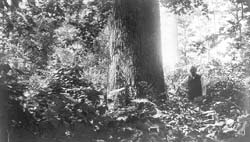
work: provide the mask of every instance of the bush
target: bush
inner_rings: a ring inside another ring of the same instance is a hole
[[[64,130],[61,135],[68,136],[72,136],[74,132],[74,128],[76,124],[81,125],[90,125],[89,130],[94,131],[95,129],[94,124],[98,123],[98,117],[103,115],[106,110],[104,97],[101,92],[96,91],[90,82],[83,78],[83,76],[81,68],[77,66],[72,67],[61,68],[52,76],[49,77],[53,78],[46,84],[40,84],[31,86],[27,86],[27,89],[22,91],[20,97],[16,97],[23,110],[25,110],[22,115],[25,113],[29,114],[30,119],[26,121],[32,120],[33,125],[28,129],[33,129],[32,126],[36,127],[36,130],[32,130],[33,134],[37,134],[45,136],[50,135],[52,131],[56,132],[59,128]],[[44,81],[40,78],[34,82],[42,82]],[[66,134],[67,131],[71,132]],[[32,84],[38,84],[33,82]]]
[[[47,77],[49,81],[40,81],[44,79],[41,74],[38,80],[36,76],[33,77],[33,86],[28,84],[24,85],[21,83],[9,81],[8,87],[16,88],[11,90],[11,103],[10,112],[11,127],[17,132],[18,129],[25,129],[42,138],[50,139],[80,141],[75,139],[83,138],[92,141],[119,141],[156,142],[167,141],[171,142],[188,141],[200,141],[204,139],[215,141],[236,138],[244,134],[245,129],[250,119],[249,115],[245,113],[244,98],[246,97],[244,84],[240,81],[235,79],[218,79],[208,85],[207,96],[199,97],[195,102],[191,103],[186,97],[185,92],[180,89],[176,90],[169,90],[162,95],[168,97],[163,101],[155,101],[150,99],[136,99],[130,96],[127,105],[123,105],[114,110],[106,111],[106,101],[104,95],[100,92],[96,91],[94,86],[90,82],[84,78],[83,72],[79,66],[61,68],[51,76]]]

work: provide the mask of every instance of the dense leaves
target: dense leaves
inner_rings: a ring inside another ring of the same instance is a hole
[[[206,15],[208,9],[207,8],[207,4],[202,0],[161,0],[162,4],[165,6],[170,8],[172,12],[173,12],[178,15],[184,14],[188,14],[193,13],[196,8],[197,8],[201,9],[203,15]]]
[[[108,107],[108,101],[106,96],[107,74],[109,60],[108,43],[110,29],[106,28],[112,5],[112,1],[101,1],[95,0],[87,2],[80,0],[65,0],[57,1],[51,0],[27,1],[27,3],[17,0],[0,0],[0,20],[0,79],[1,107],[0,111],[2,131],[8,130],[12,141],[63,141],[121,141],[156,142],[167,141],[171,142],[188,141],[199,141],[203,140],[214,141],[231,140],[245,135],[249,121],[249,82],[248,78],[249,72],[249,24],[249,15],[247,11],[246,2],[224,0],[211,5],[204,0],[188,0],[162,1],[163,5],[171,9],[171,11],[178,15],[178,30],[182,33],[179,37],[179,45],[182,49],[179,68],[172,72],[167,74],[166,79],[168,90],[158,98],[154,99],[150,85],[144,82],[140,83],[148,99],[137,99],[133,96],[129,96],[133,90],[130,85],[124,88],[123,96],[119,96],[117,102],[119,107],[112,109]],[[200,62],[196,59],[209,59],[200,66],[200,71],[207,81],[207,95],[197,99],[193,102],[188,101],[185,93],[179,86],[183,79],[188,75],[183,65]],[[223,47],[219,44],[228,41],[226,55],[231,58],[226,62],[208,56],[214,49]],[[220,13],[234,16],[219,17],[221,24],[213,30],[201,31],[203,29],[210,29],[211,27],[204,28],[213,17]],[[197,18],[202,20],[198,28],[195,23]],[[221,9],[220,5],[229,5],[226,10]]]

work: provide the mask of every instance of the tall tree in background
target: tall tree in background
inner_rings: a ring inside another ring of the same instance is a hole
[[[146,97],[143,92],[142,84],[146,84],[151,86],[155,93],[164,92],[164,82],[161,53],[160,28],[160,24],[159,5],[158,1],[154,0],[115,0],[114,4],[112,17],[110,25],[111,25],[110,48],[111,62],[109,76],[109,91],[115,90],[124,87],[128,85],[133,87],[136,91],[137,97]]]

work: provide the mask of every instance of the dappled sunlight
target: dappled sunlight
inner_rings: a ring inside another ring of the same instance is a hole
[[[182,15],[175,15],[166,8],[161,5],[161,33],[162,55],[164,70],[166,72],[175,70],[178,63],[178,67],[186,67],[187,64],[193,64],[201,66],[211,63],[214,59],[223,64],[231,63],[232,58],[234,61],[235,59],[240,60],[239,52],[233,48],[230,47],[237,43],[233,38],[229,36],[225,36],[225,32],[226,33],[231,30],[236,30],[225,27],[229,25],[234,23],[234,20],[237,20],[237,15],[234,13],[228,14],[230,9],[234,9],[235,6],[231,2],[226,0],[218,2],[216,1],[204,0],[208,5],[208,10],[212,12],[211,14],[206,16],[201,13],[201,9],[196,9],[192,14]],[[245,18],[240,21],[241,26],[241,30],[248,28]],[[240,31],[235,31],[232,36],[240,36]],[[240,15],[240,11],[238,11],[238,18]],[[223,8],[219,7],[223,4]],[[233,53],[235,57],[232,56]]]
[[[0,142],[53,142],[57,141],[86,142],[205,142],[249,142],[250,132],[250,41],[250,5],[244,0],[161,0],[160,13],[158,1],[151,0],[9,0],[0,0],[0,128]],[[161,34],[161,41],[161,54],[159,48]]]
[[[167,11],[167,9],[161,6],[160,10],[161,18],[161,39],[162,51],[163,63],[164,69],[170,70],[174,69],[175,66],[178,60],[177,47],[178,46],[177,39],[177,23],[176,18],[174,15]]]

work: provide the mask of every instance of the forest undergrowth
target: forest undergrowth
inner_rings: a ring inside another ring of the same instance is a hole
[[[1,18],[0,25],[0,124],[0,142],[2,137],[11,142],[198,142],[249,142],[250,136],[250,125],[249,72],[250,63],[249,38],[249,14],[249,2],[242,0],[224,0],[220,1],[200,0],[179,0],[171,1],[161,0],[162,4],[177,16],[176,21],[179,36],[173,34],[178,40],[178,51],[180,50],[180,60],[174,73],[165,75],[166,91],[160,94],[152,93],[151,85],[144,82],[135,82],[144,85],[142,93],[137,95],[146,97],[140,99],[133,96],[134,91],[132,86],[124,86],[130,79],[121,74],[119,76],[123,82],[121,94],[114,103],[115,107],[111,109],[107,93],[110,74],[108,75],[111,61],[110,52],[110,38],[113,34],[112,30],[120,32],[125,29],[110,29],[113,6],[112,0],[101,1],[93,0],[88,2],[80,0],[42,0],[35,2],[31,0],[26,1],[18,0],[0,0],[0,7]],[[186,93],[179,87],[182,80],[187,74],[183,67],[196,63],[200,65],[202,74],[210,81],[207,85],[207,92],[205,96],[197,98],[193,103],[186,99]],[[120,42],[129,33],[133,35],[143,35],[152,29],[143,26],[152,24],[143,21],[136,6],[135,18],[128,16],[128,21],[124,22],[124,27],[131,27],[131,31],[124,31],[122,35],[113,38],[115,42]],[[131,46],[138,48],[135,39],[140,39],[139,44],[147,42],[137,37],[131,39]],[[218,53],[218,57],[213,57],[215,51],[223,48],[225,53]],[[121,53],[127,52],[127,47],[122,47]],[[141,70],[154,69],[154,67],[150,66]],[[143,45],[138,51],[144,51],[146,49]],[[167,43],[163,48],[170,47],[171,43]],[[151,39],[152,34],[148,34],[147,39]],[[143,59],[142,63],[152,61]],[[159,75],[153,70],[149,73]],[[125,64],[128,58],[124,56]],[[140,1],[136,1],[140,8]],[[172,28],[163,24],[165,28]],[[156,50],[152,44],[152,51]],[[145,4],[150,8],[151,4]],[[144,55],[150,55],[154,51]],[[171,63],[173,58],[169,57]],[[123,69],[122,73],[128,71]],[[146,30],[137,30],[137,28]]]
[[[207,95],[196,99],[193,103],[186,98],[186,93],[179,88],[173,89],[174,84],[168,86],[168,91],[159,95],[158,98],[140,99],[131,97],[127,104],[118,106],[113,109],[107,107],[107,101],[103,92],[95,90],[95,86],[83,78],[80,68],[76,66],[71,68],[63,68],[59,70],[51,77],[46,86],[42,87],[34,87],[34,81],[32,87],[24,82],[16,82],[15,76],[18,72],[13,71],[12,75],[2,74],[1,79],[6,80],[1,85],[9,95],[8,114],[9,122],[8,129],[10,141],[14,142],[22,140],[44,142],[42,141],[59,142],[64,142],[68,141],[73,142],[90,142],[94,141],[101,142],[167,142],[182,142],[209,141],[213,142],[224,141],[240,141],[244,142],[244,138],[249,137],[249,125],[250,117],[247,108],[249,98],[247,94],[246,87],[241,81],[230,79],[221,79],[208,85],[207,91]],[[150,89],[144,92],[150,96]],[[42,80],[34,79],[35,82],[42,82]]]

